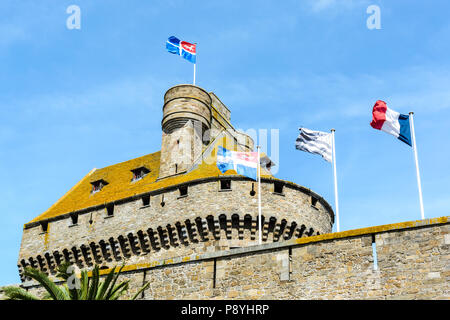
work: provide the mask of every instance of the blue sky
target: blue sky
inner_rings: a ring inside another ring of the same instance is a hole
[[[277,177],[306,186],[321,194],[334,206],[332,167],[319,156],[297,151],[294,146],[299,126],[325,131],[335,128],[341,230],[420,219],[419,203],[412,149],[393,137],[370,127],[372,106],[377,99],[384,99],[389,107],[401,113],[415,112],[415,124],[426,218],[448,215],[450,170],[450,64],[448,58],[450,47],[450,3],[444,0],[424,1],[337,0],[273,1],[84,1],[23,1],[3,0],[0,4],[0,214],[2,230],[0,234],[0,285],[19,282],[16,266],[23,225],[47,209],[89,171],[160,150],[163,93],[172,85],[192,82],[192,64],[165,51],[165,41],[171,35],[198,44],[197,85],[216,93],[230,109],[233,124],[240,129],[279,129],[280,150]],[[81,8],[81,30],[68,30],[66,8],[73,3]],[[366,8],[373,3],[381,8],[381,30],[368,30]]]

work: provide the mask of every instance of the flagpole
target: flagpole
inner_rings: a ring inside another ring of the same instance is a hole
[[[197,51],[197,43],[195,43],[195,60],[193,74],[193,84],[195,87],[196,83],[196,67]]]
[[[259,231],[259,243],[261,246],[262,242],[262,226],[261,207],[261,176],[260,157],[260,146],[257,146],[258,160],[257,166],[258,182],[258,221],[259,227],[258,225]]]
[[[410,120],[410,128],[412,137],[413,149],[415,161],[417,179],[419,195],[419,196],[421,215],[422,220],[425,219],[423,203],[422,192],[420,176],[419,169],[418,159],[416,143],[414,127],[413,115],[414,113],[413,112],[409,112]]]
[[[337,232],[340,232],[339,215],[338,195],[337,183],[336,164],[335,145],[335,129],[331,129],[332,137],[332,155],[333,159],[332,160],[333,164],[334,182],[335,202],[337,228]]]
[[[193,84],[195,87],[196,79],[196,63],[194,63],[194,67],[193,78]]]

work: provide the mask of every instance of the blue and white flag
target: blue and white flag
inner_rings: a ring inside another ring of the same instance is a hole
[[[235,170],[239,174],[247,177],[257,181],[258,152],[242,152],[230,151],[219,145],[217,155],[217,166],[222,173],[224,173],[229,170]]]
[[[185,59],[195,64],[196,62],[196,44],[194,44],[184,41],[182,41],[177,38],[173,36],[172,36],[170,37],[169,37],[166,43],[166,48],[168,52],[182,56]]]
[[[296,140],[296,149],[307,152],[320,155],[328,162],[332,162],[332,135],[333,134],[319,131],[315,131],[304,128],[299,128],[300,133]]]

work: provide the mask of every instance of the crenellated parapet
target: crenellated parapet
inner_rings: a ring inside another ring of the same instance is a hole
[[[177,255],[186,255],[192,252],[207,252],[218,249],[224,250],[257,244],[258,219],[249,214],[245,215],[233,214],[221,214],[217,216],[210,215],[159,226],[142,229],[99,240],[58,249],[41,253],[35,256],[24,257],[18,262],[19,273],[22,281],[30,280],[23,276],[23,269],[29,266],[51,275],[56,275],[57,266],[66,261],[76,265],[80,268],[91,268],[95,263],[105,268],[110,268],[116,264],[127,263],[144,263],[152,260],[172,257],[175,251]],[[262,216],[262,239],[263,243],[284,241],[289,239],[306,237],[321,234],[312,227],[304,224],[299,221],[289,221],[272,217]]]
[[[83,268],[99,264],[107,267],[125,261],[146,261],[150,258],[155,259],[257,245],[259,228],[256,201],[255,182],[239,176],[202,179],[126,199],[87,210],[60,216],[44,223],[40,222],[27,225],[25,229],[19,259],[19,270],[21,275],[24,267],[31,266],[54,275],[57,266],[63,261],[69,261]],[[325,201],[310,190],[294,184],[276,179],[264,179],[262,183],[262,238],[264,242],[278,242],[290,239],[326,233],[331,231],[333,216],[331,209]],[[281,192],[275,184],[284,183]],[[179,195],[182,189],[187,191],[186,195]],[[143,202],[144,197],[148,202],[144,207]],[[73,216],[78,216],[74,224]]]

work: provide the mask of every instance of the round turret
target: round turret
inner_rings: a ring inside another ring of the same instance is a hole
[[[186,84],[171,87],[166,93],[164,97],[163,115],[162,124],[162,130],[166,133],[171,133],[177,129],[182,128],[190,120],[201,123],[203,132],[211,128],[211,97],[206,91],[197,86]]]

